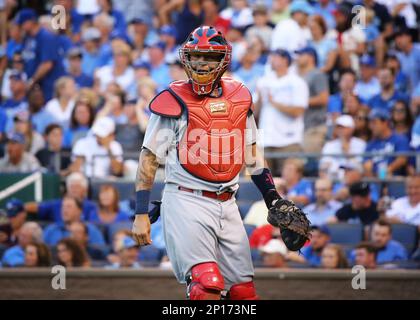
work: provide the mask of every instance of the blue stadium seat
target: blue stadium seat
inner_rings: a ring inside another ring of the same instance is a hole
[[[338,223],[336,224],[332,224],[328,225],[331,235],[331,243],[350,245],[356,245],[363,240],[363,226],[360,224]]]
[[[244,219],[249,211],[249,210],[252,205],[252,203],[248,202],[238,201],[237,203],[242,220],[243,219]]]
[[[405,182],[401,181],[394,181],[388,183],[388,192],[389,196],[396,199],[402,197],[406,195]]]
[[[409,253],[411,254],[417,246],[417,228],[415,225],[407,224],[392,224],[392,235],[393,239],[399,242],[403,245],[404,245],[408,252]]]
[[[152,262],[159,263],[163,255],[163,251],[158,248],[152,245],[147,245],[149,246],[144,246],[140,248],[139,255],[139,260],[142,261]]]
[[[161,200],[162,196],[163,189],[165,184],[163,183],[165,182],[155,182],[151,191],[151,194],[150,199],[153,200]]]
[[[115,233],[119,231],[119,230],[126,229],[131,230],[132,226],[132,222],[130,221],[126,221],[128,222],[121,222],[113,224],[110,224],[108,228],[108,238],[110,242],[111,243]]]
[[[252,233],[256,228],[256,226],[254,225],[248,224],[244,224],[245,229],[248,236],[248,239]]]
[[[238,201],[249,202],[253,203],[253,202],[257,201],[262,200],[262,196],[260,192],[253,182],[241,182],[240,185],[236,198]]]

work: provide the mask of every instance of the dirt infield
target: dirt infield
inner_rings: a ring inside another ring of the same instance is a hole
[[[151,269],[146,269],[138,271],[128,270],[111,270],[95,269],[67,271],[65,286],[65,290],[53,290],[52,285],[52,280],[54,276],[49,269],[1,269],[0,274],[0,299],[160,299],[184,299],[185,295],[184,286],[178,284],[170,271]],[[343,270],[332,271],[305,269],[296,270],[278,269],[257,269],[255,282],[258,292],[262,299],[407,299],[420,299],[420,271],[408,270],[398,270],[368,271],[366,277],[366,290],[356,290],[352,288],[352,280],[354,276],[350,270]]]

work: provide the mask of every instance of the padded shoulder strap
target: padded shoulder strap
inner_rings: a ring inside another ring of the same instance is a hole
[[[159,93],[149,104],[149,108],[151,112],[164,117],[174,118],[178,118],[181,116],[183,107],[181,102],[177,100],[177,98],[167,89]]]

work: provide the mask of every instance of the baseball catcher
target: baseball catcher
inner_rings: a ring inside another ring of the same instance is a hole
[[[230,64],[232,49],[222,34],[212,27],[202,26],[193,31],[180,49],[180,58],[190,81],[175,81],[152,100],[150,104],[151,115],[140,154],[136,183],[136,215],[132,232],[139,245],[150,245],[150,223],[156,220],[159,210],[155,209],[149,214],[150,191],[153,184],[156,171],[161,160],[165,160],[165,184],[160,210],[167,252],[178,281],[187,285],[187,297],[192,300],[215,299],[249,300],[258,299],[253,280],[254,273],[248,238],[234,198],[238,188],[239,174],[245,164],[251,174],[252,179],[262,194],[269,210],[268,222],[280,228],[284,242],[290,250],[299,250],[308,238],[309,222],[303,212],[292,202],[281,198],[275,189],[271,173],[256,146],[256,126],[253,114],[251,94],[243,84],[230,78],[222,76]]]

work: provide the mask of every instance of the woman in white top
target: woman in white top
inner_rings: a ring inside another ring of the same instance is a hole
[[[130,47],[126,44],[121,42],[113,46],[113,64],[104,66],[98,69],[95,74],[95,87],[98,88],[101,93],[105,93],[107,87],[109,83],[115,82],[126,92],[135,80],[135,74],[134,70],[131,66],[131,51]]]
[[[55,98],[50,100],[46,105],[46,110],[52,114],[55,119],[54,123],[55,122],[59,124],[64,128],[68,127],[72,112],[75,104],[75,100],[77,93],[76,86],[74,81],[71,77],[63,76],[58,79],[55,84]]]

